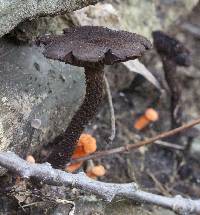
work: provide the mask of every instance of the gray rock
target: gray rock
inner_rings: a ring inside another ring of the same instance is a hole
[[[151,38],[151,31],[160,29],[165,30],[182,16],[186,16],[197,4],[199,0],[160,0],[156,1],[152,0],[128,0],[124,1],[120,1],[117,9],[121,18],[122,26],[129,31],[133,31],[149,38]]]
[[[88,5],[93,4],[97,2],[97,0],[64,0],[66,1],[60,0],[42,0],[38,1],[38,0],[0,0],[0,37],[7,33],[11,30],[18,24],[28,18],[31,19],[38,16],[43,16],[61,13],[65,12],[68,13],[81,8]]]
[[[40,145],[48,142],[61,133],[66,128],[74,113],[80,105],[85,93],[84,74],[81,68],[66,65],[59,62],[47,60],[36,47],[20,46],[1,40],[0,43],[0,151],[9,150],[14,151],[24,157],[27,152],[30,153]]]
[[[72,20],[75,24],[88,25],[101,25],[116,29],[124,29],[133,32],[138,33],[151,39],[151,34],[153,30],[157,30],[159,29],[166,30],[176,21],[182,16],[186,16],[198,3],[198,0],[160,0],[156,1],[152,0],[127,0],[125,1],[118,1],[118,3],[113,5],[106,3],[99,3],[94,6],[89,6],[80,10],[73,12],[71,16]]]

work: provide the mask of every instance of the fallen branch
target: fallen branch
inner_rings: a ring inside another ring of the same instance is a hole
[[[115,120],[115,116],[114,109],[112,101],[112,97],[110,89],[109,83],[105,75],[104,76],[105,87],[108,99],[109,106],[111,118],[111,134],[109,138],[109,142],[107,143],[111,144],[113,141],[115,137],[116,131]]]
[[[200,200],[193,200],[188,198],[184,198],[180,196],[171,197],[166,197],[150,193],[143,191],[138,188],[137,184],[133,183],[119,184],[111,183],[107,183],[93,180],[89,178],[83,173],[73,174],[62,171],[57,169],[53,169],[50,164],[46,163],[42,164],[31,164],[22,159],[14,153],[10,152],[0,152],[0,165],[5,168],[12,172],[19,174],[22,178],[35,178],[45,183],[50,185],[65,186],[71,186],[96,195],[110,202],[117,196],[121,197],[125,197],[136,201],[149,203],[164,207],[175,211],[180,214],[187,214],[196,213],[196,214],[200,213]]]
[[[143,146],[151,144],[158,140],[175,135],[176,134],[185,131],[185,130],[195,126],[195,125],[200,124],[200,118],[196,120],[194,120],[191,122],[174,129],[162,133],[156,136],[140,142],[134,144],[130,144],[125,146],[123,146],[116,148],[98,152],[88,156],[76,159],[74,159],[70,162],[72,163],[89,160],[90,159],[96,159],[107,156],[112,154],[121,153],[130,150],[136,149]]]

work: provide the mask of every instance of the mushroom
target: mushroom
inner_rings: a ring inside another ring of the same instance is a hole
[[[86,171],[87,176],[92,178],[95,179],[98,177],[104,176],[106,172],[106,171],[103,165],[96,165],[98,166],[93,166],[88,168]]]
[[[81,134],[81,135],[76,145],[76,147],[73,153],[72,158],[74,159],[86,156],[90,154],[95,152],[97,148],[96,141],[96,139],[89,134]]]
[[[68,172],[72,173],[76,171],[82,166],[83,162],[81,161],[82,162],[77,162],[69,165],[65,167],[65,171]]]
[[[160,31],[155,31],[152,33],[154,41],[154,45],[161,58],[163,65],[166,80],[168,85],[171,92],[171,128],[175,128],[181,126],[182,124],[183,117],[182,116],[181,86],[176,73],[176,67],[178,66],[182,66],[187,67],[191,65],[191,56],[189,50],[185,47],[183,43],[182,43],[176,39],[171,37],[164,33]]]
[[[74,159],[80,158],[88,155],[95,152],[97,148],[96,141],[96,139],[89,134],[81,134],[80,138],[79,138],[78,142],[71,158]],[[82,166],[83,162],[81,161],[82,162],[78,162],[67,165],[68,166],[64,169],[69,172],[73,172],[80,168]]]
[[[44,36],[37,39],[37,44],[44,44],[44,50],[43,54],[48,58],[58,60],[75,66],[84,67],[85,71],[86,87],[86,92],[84,100],[78,111],[76,112],[69,125],[57,144],[54,147],[48,159],[48,161],[55,167],[62,167],[69,161],[74,150],[77,142],[85,126],[95,115],[102,100],[103,82],[104,70],[103,72],[104,65],[110,65],[119,62],[121,62],[140,57],[146,50],[151,48],[151,43],[145,38],[136,34],[123,31],[117,31],[102,27],[92,26],[84,26],[80,27],[75,27],[64,30],[64,35]]]
[[[83,150],[85,154],[90,154],[95,152],[97,148],[96,141],[96,139],[89,134],[83,133],[85,134],[81,134],[81,135],[78,142],[78,146],[82,147],[82,151]]]
[[[134,124],[134,128],[139,131],[143,129],[152,122],[154,122],[158,120],[159,116],[158,112],[154,109],[153,108],[149,108],[147,109],[146,109],[145,113],[139,117]]]
[[[37,163],[35,162],[35,158],[31,155],[27,155],[26,160],[28,162],[32,164],[33,164]]]

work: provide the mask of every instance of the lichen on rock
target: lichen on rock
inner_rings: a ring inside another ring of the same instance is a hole
[[[66,128],[78,106],[80,105],[85,93],[84,76],[80,68],[67,65],[59,62],[47,60],[36,47],[30,47],[26,45],[19,46],[4,40],[0,41],[1,58],[0,69],[1,72],[0,81],[0,147],[1,151],[14,151],[20,155],[25,156],[27,152],[31,153],[40,146],[51,141],[62,132]],[[31,122],[35,119],[41,120],[41,126],[37,129],[32,127]]]

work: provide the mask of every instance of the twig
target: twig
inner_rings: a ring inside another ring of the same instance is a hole
[[[182,151],[186,149],[185,148],[184,146],[173,143],[167,142],[162,140],[158,140],[154,142],[155,144],[163,146],[169,148]],[[135,138],[138,140],[136,141],[141,141],[141,136],[137,135],[135,135]]]
[[[109,83],[105,75],[104,76],[105,87],[108,99],[109,106],[111,118],[111,134],[109,138],[109,143],[110,145],[113,141],[115,137],[116,132],[115,119],[114,107],[113,106],[112,97],[110,89]]]
[[[31,164],[22,159],[14,153],[10,152],[0,152],[0,165],[5,168],[20,175],[25,178],[35,178],[38,180],[50,185],[65,186],[71,186],[96,195],[108,201],[112,201],[116,196],[123,197],[136,200],[136,201],[149,203],[161,206],[175,211],[180,214],[200,213],[200,200],[193,200],[188,198],[184,198],[180,196],[171,197],[167,197],[150,193],[143,191],[138,188],[137,184],[133,183],[118,184],[114,183],[107,183],[93,180],[89,178],[83,173],[74,174],[65,172],[57,169],[53,169],[50,164],[46,163],[42,164]]]
[[[183,146],[179,145],[164,141],[158,140],[154,142],[156,143],[155,144],[163,146],[177,150],[183,150],[186,148]]]
[[[191,122],[174,129],[162,133],[156,136],[140,142],[133,144],[131,144],[108,150],[98,152],[88,156],[77,159],[72,160],[71,163],[88,160],[89,159],[95,159],[117,153],[121,153],[129,150],[136,149],[142,146],[154,143],[155,141],[168,137],[172,136],[176,134],[184,131],[198,124],[200,124],[200,118],[196,120],[194,120]]]
[[[184,146],[173,143],[168,142],[160,140],[158,140],[154,142],[155,144],[163,146],[169,148],[177,150],[185,150],[185,147]],[[130,140],[133,140],[135,142],[141,141],[141,136],[133,133],[133,132],[128,130],[128,128],[124,127],[123,126],[123,131],[125,134],[125,136],[127,136],[130,142]],[[118,123],[121,127],[123,125],[118,121],[117,120],[117,125]],[[149,138],[144,138],[147,139]]]
[[[27,204],[21,206],[23,209],[27,207],[28,207],[40,204],[41,203],[45,203],[42,201],[38,202],[35,202]]]
[[[166,189],[155,176],[155,175],[148,170],[147,169],[147,173],[151,178],[155,184],[155,185],[161,192],[163,194],[166,196],[171,196],[171,195],[168,191],[167,189],[166,191]]]

